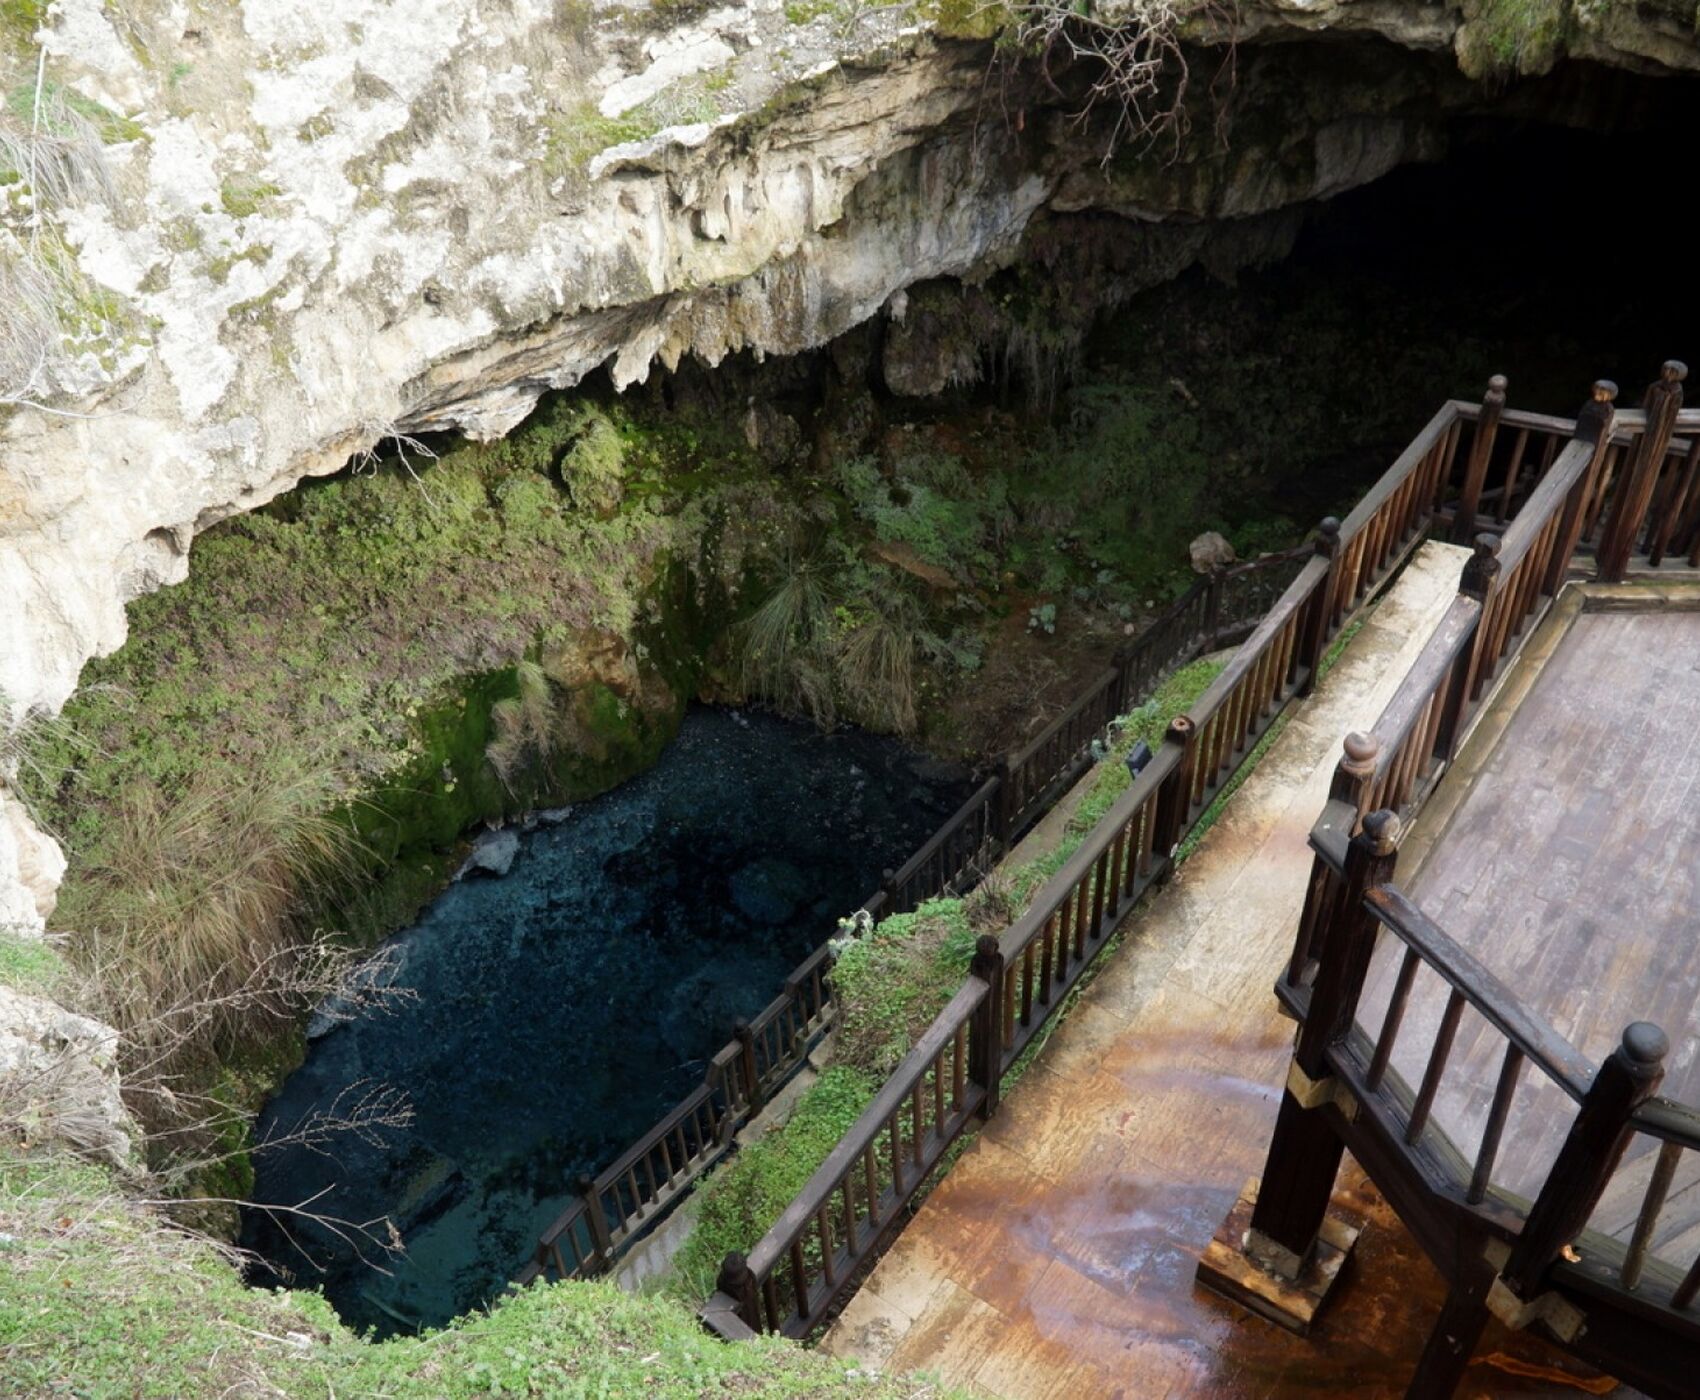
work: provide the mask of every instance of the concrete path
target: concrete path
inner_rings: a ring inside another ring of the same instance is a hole
[[[1306,1342],[1194,1288],[1195,1261],[1247,1178],[1260,1172],[1293,1030],[1277,1012],[1271,986],[1290,949],[1312,858],[1306,844],[1347,731],[1370,727],[1453,597],[1466,550],[1432,543],[1424,545],[1313,697],[1300,708],[1177,878],[1132,916],[1130,935],[963,1158],[934,1191],[823,1341],[828,1351],[883,1369],[929,1371],[948,1383],[996,1397],[1400,1395],[1443,1292],[1440,1280],[1353,1166],[1341,1180],[1369,1224],[1344,1287]],[[1481,1349],[1479,1394],[1552,1394],[1573,1364],[1537,1343],[1500,1334]]]

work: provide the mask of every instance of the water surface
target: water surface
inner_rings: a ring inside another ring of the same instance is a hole
[[[385,949],[415,1000],[338,1025],[312,1042],[307,1060],[263,1110],[257,1136],[273,1139],[382,1085],[406,1091],[416,1117],[408,1127],[340,1135],[326,1147],[284,1146],[256,1154],[256,1201],[292,1204],[316,1197],[311,1209],[358,1223],[389,1216],[407,1249],[398,1260],[299,1220],[246,1211],[244,1242],[291,1282],[323,1289],[348,1322],[380,1331],[439,1323],[490,1298],[529,1256],[537,1234],[567,1203],[576,1176],[603,1168],[697,1082],[738,1018],[751,1016],[776,995],[786,974],[954,809],[967,790],[957,777],[893,741],[852,731],[829,735],[764,714],[702,707],[691,714],[655,769],[525,835],[509,875],[456,883]]]

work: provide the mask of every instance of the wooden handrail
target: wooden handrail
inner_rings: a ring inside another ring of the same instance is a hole
[[[1587,471],[1594,455],[1594,445],[1584,441],[1572,441],[1564,449],[1503,535],[1498,552],[1500,573],[1507,576],[1516,569],[1546,526],[1558,515],[1569,492]]]
[[[1027,910],[1001,932],[998,943],[1007,961],[1012,963],[1019,959],[1103,854],[1112,833],[1132,815],[1148,803],[1179,765],[1179,754],[1171,747],[1163,746],[1128,789],[1121,794],[1081,845],[1046,883]]]
[[[1462,410],[1480,407],[1452,399],[1439,409],[1371,489],[1341,522],[1340,533],[1343,541],[1349,541],[1359,534],[1411,475],[1428,454],[1465,415]]]
[[[814,1220],[822,1204],[860,1162],[864,1143],[880,1134],[922,1081],[940,1052],[953,1043],[958,1031],[964,1029],[991,991],[986,982],[971,975],[888,1078],[860,1116],[748,1256],[749,1266],[758,1276],[773,1269],[799,1232]]]
[[[1527,1011],[1508,987],[1432,920],[1397,885],[1383,885],[1366,892],[1365,903],[1383,925],[1417,954],[1491,1024],[1572,1098],[1580,1101],[1592,1081],[1594,1070],[1591,1062],[1548,1025]]]

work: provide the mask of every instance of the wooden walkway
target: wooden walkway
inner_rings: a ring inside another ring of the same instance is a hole
[[[1432,543],[1423,548],[1312,699],[1299,710],[1180,875],[1129,921],[1127,937],[986,1129],[928,1199],[825,1338],[827,1349],[884,1369],[929,1371],[949,1383],[997,1397],[1400,1395],[1445,1291],[1441,1280],[1353,1166],[1342,1179],[1369,1223],[1347,1282],[1309,1340],[1301,1340],[1195,1287],[1195,1262],[1247,1178],[1260,1171],[1291,1046],[1292,1024],[1277,1013],[1271,987],[1288,954],[1311,866],[1307,835],[1322,806],[1344,733],[1371,725],[1455,594],[1463,551]],[[1479,1395],[1614,1393],[1613,1385],[1529,1337],[1497,1333],[1481,1351]]]
[[[1685,1103],[1700,1103],[1700,698],[1700,599],[1692,589],[1639,587],[1655,611],[1592,611],[1581,590],[1568,592],[1525,652],[1401,855],[1418,859],[1413,894],[1423,909],[1583,1054],[1596,1063],[1610,1053],[1631,1020],[1652,1020],[1665,1030],[1673,1045],[1662,1093]],[[1544,1179],[1573,1112],[1563,1093],[1533,1074],[1514,1099],[1495,1180],[1530,1198]],[[1470,1153],[1479,1140],[1505,1043],[1470,1010],[1458,1034],[1452,1062],[1460,1071],[1443,1080],[1433,1120]],[[1689,1155],[1666,1208],[1654,1247],[1686,1262],[1700,1249],[1700,1160]],[[1419,975],[1393,1065],[1412,1083],[1418,1083],[1446,996],[1427,968]],[[1653,1160],[1652,1141],[1639,1137],[1631,1148],[1646,1160],[1618,1174],[1594,1224],[1626,1240]],[[1378,1027],[1399,956],[1384,935],[1359,1014],[1361,1025]]]

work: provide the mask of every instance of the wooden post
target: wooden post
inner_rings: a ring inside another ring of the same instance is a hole
[[[1558,592],[1580,539],[1614,428],[1617,386],[1610,380],[1599,380],[1592,385],[1591,397],[1578,411],[1572,441],[1592,443],[1593,454],[1589,467],[1566,502],[1560,525],[1557,543],[1542,589],[1550,597]]]
[[[749,1111],[753,1115],[760,1111],[764,1103],[764,1096],[761,1088],[755,1052],[755,1036],[748,1022],[741,1019],[734,1025],[734,1037],[740,1047],[739,1062],[741,1076]]]
[[[1006,752],[1000,762],[999,785],[995,800],[997,805],[996,818],[998,839],[1003,852],[1007,853],[1011,849],[1015,814],[1017,806],[1016,773],[1016,762],[1014,754]]]
[[[1643,403],[1647,421],[1631,468],[1625,473],[1597,554],[1597,580],[1618,583],[1625,575],[1650,504],[1683,399],[1682,383],[1688,371],[1684,363],[1671,359],[1662,365],[1660,378],[1648,387]]]
[[[1454,717],[1449,743],[1455,743],[1462,727],[1462,712],[1475,698],[1497,664],[1498,658],[1487,654],[1493,645],[1492,607],[1500,568],[1498,557],[1501,541],[1499,536],[1483,533],[1476,536],[1474,553],[1464,566],[1460,581],[1460,593],[1476,600],[1481,606],[1464,669],[1458,715]]]
[[[1310,695],[1314,690],[1322,660],[1326,654],[1330,639],[1330,627],[1339,575],[1340,521],[1330,515],[1321,520],[1314,548],[1316,555],[1330,561],[1327,572],[1317,589],[1306,617],[1300,651],[1307,672],[1298,692],[1301,697]]]
[[[1453,1394],[1461,1380],[1490,1315],[1486,1303],[1495,1276],[1490,1266],[1472,1263],[1463,1279],[1449,1290],[1441,1312],[1426,1341],[1411,1382],[1406,1392],[1407,1400],[1445,1400]]]
[[[1389,810],[1371,812],[1348,847],[1341,896],[1334,906],[1329,928],[1321,931],[1320,966],[1301,1028],[1251,1220],[1245,1250],[1260,1267],[1287,1280],[1297,1280],[1311,1262],[1327,1212],[1344,1146],[1320,1108],[1336,1100],[1328,1088],[1330,1076],[1326,1052],[1350,1029],[1373,951],[1379,922],[1364,907],[1365,892],[1392,879],[1400,830],[1397,817]]]
[[[1220,565],[1212,565],[1207,579],[1203,620],[1203,630],[1208,648],[1214,650],[1216,646],[1216,636],[1220,626],[1220,612],[1225,568]]]
[[[1450,1396],[1462,1378],[1490,1315],[1499,1315],[1510,1327],[1526,1326],[1548,1269],[1584,1228],[1615,1171],[1631,1135],[1632,1113],[1658,1089],[1670,1043],[1659,1027],[1639,1021],[1626,1028],[1619,1048],[1602,1064],[1498,1278],[1487,1268],[1476,1268],[1453,1287],[1426,1344],[1407,1395],[1426,1398]]]
[[[1507,378],[1497,374],[1490,378],[1477,421],[1456,516],[1453,522],[1453,538],[1461,544],[1474,536],[1480,500],[1506,398]]]
[[[986,1091],[977,1115],[984,1120],[993,1116],[998,1105],[1002,1054],[1001,1038],[1005,961],[998,937],[983,933],[978,939],[969,972],[988,983],[987,995],[974,1012],[970,1033],[969,1078]]]
[[[1111,709],[1112,717],[1118,717],[1127,713],[1132,707],[1132,698],[1129,694],[1129,672],[1133,649],[1133,644],[1124,644],[1116,650],[1112,657],[1112,665],[1115,670],[1117,679],[1113,688]]]
[[[1343,877],[1320,852],[1313,858],[1313,867],[1293,951],[1286,972],[1288,986],[1297,987],[1311,980],[1305,974],[1314,960],[1321,958],[1342,897]],[[1352,834],[1356,835],[1370,798],[1380,746],[1375,736],[1352,732],[1344,740],[1344,754],[1331,777],[1330,800],[1348,804],[1356,813]]]
[[[1355,807],[1361,820],[1368,808],[1381,744],[1375,735],[1353,731],[1343,740],[1343,756],[1336,766],[1330,785],[1330,799],[1349,803]]]
[[[580,1175],[576,1181],[576,1189],[586,1203],[586,1217],[590,1230],[592,1246],[591,1274],[606,1273],[613,1265],[613,1253],[610,1232],[600,1193],[593,1178],[588,1175]]]
[[[1191,795],[1196,757],[1196,731],[1189,717],[1183,714],[1171,719],[1164,741],[1165,745],[1179,749],[1179,761],[1159,792],[1153,840],[1153,854],[1164,863],[1171,862],[1190,815]]]
[[[1632,1133],[1630,1119],[1635,1110],[1656,1091],[1662,1079],[1670,1042],[1662,1030],[1650,1022],[1635,1022],[1624,1030],[1620,1045],[1601,1066],[1582,1103],[1502,1273],[1507,1286],[1526,1302],[1533,1297],[1547,1268],[1585,1226],[1617,1166]]]
[[[744,1254],[734,1251],[726,1255],[717,1277],[716,1288],[734,1301],[738,1318],[757,1333],[763,1330],[758,1298],[757,1280]]]

